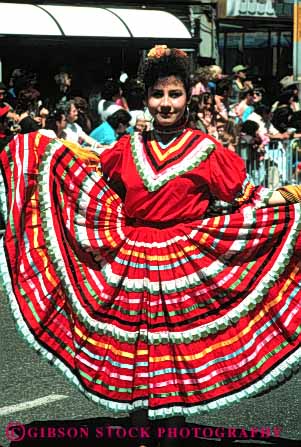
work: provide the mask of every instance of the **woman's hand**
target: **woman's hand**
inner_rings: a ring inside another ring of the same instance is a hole
[[[16,113],[12,111],[9,111],[6,116],[7,118],[16,122],[17,123],[19,122],[20,118],[19,114]]]

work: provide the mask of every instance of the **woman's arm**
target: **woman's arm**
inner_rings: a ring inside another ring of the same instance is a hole
[[[80,136],[83,141],[88,145],[94,148],[101,148],[104,146],[97,141],[88,135],[84,132],[82,132]]]
[[[285,186],[279,187],[273,194],[270,200],[273,199],[272,202],[268,204],[272,205],[276,205],[283,204],[283,199],[285,204],[301,203],[301,185],[287,185]],[[282,198],[282,200],[279,196],[279,193]],[[278,201],[281,200],[281,202]]]
[[[283,205],[288,203],[288,202],[284,196],[277,190],[275,190],[272,195],[269,199],[268,201],[268,205],[273,206]]]
[[[246,169],[244,161],[236,154],[223,148],[216,141],[216,149],[212,152],[208,158],[208,172],[210,173],[209,184],[209,188],[212,196],[225,202],[230,203],[237,207],[240,207],[249,204],[254,204],[256,208],[262,208],[268,206],[277,206],[300,202],[301,204],[301,186],[293,185],[288,185],[274,190],[260,186],[256,186],[250,181],[246,175]]]

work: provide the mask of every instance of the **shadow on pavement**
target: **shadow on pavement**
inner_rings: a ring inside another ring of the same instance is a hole
[[[143,444],[143,439],[149,438],[151,434],[148,427],[131,427],[129,418],[118,419],[104,418],[97,419],[73,420],[38,421],[25,425],[14,422],[7,426],[6,435],[11,447],[98,447],[118,444],[124,447],[133,447],[139,444]],[[281,447],[288,446],[300,446],[300,440],[291,440],[274,436],[266,431],[264,438],[258,427],[258,432],[232,428],[232,432],[227,428],[201,425],[186,423],[185,426],[170,428],[168,439],[173,440],[176,436],[180,441],[180,445],[184,447],[189,441],[189,447],[230,447],[251,447],[272,445]],[[165,428],[158,420],[154,428],[157,441],[153,441],[153,446],[156,447],[166,433]]]

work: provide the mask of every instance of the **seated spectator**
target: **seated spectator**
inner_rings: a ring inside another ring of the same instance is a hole
[[[91,171],[101,174],[100,170],[99,155],[90,148],[86,147],[81,147],[78,143],[64,139],[64,129],[66,128],[67,122],[64,110],[60,109],[51,112],[46,119],[45,128],[38,131],[50,138],[60,139],[62,143],[68,148],[78,157],[82,160]]]
[[[228,118],[228,110],[229,106],[228,101],[231,94],[231,90],[232,88],[231,83],[227,80],[226,79],[220,81],[216,83],[216,90],[214,98],[215,102],[215,112],[225,120],[229,119]]]
[[[292,88],[296,83],[293,78],[293,75],[287,75],[283,77],[279,82],[281,86],[281,90],[284,91],[288,89],[291,90]]]
[[[291,92],[293,96],[293,100],[291,101],[290,106],[291,107],[293,111],[298,111],[301,109],[301,105],[299,100],[298,91],[299,93],[298,86],[298,85],[294,79],[293,80],[293,75],[288,75],[286,76],[280,80],[281,88],[281,94],[285,94],[287,91]],[[277,100],[272,106],[272,112],[274,112],[278,106],[279,104],[279,100]]]
[[[7,117],[8,111],[9,113],[10,107],[7,105],[1,104],[1,96],[0,97],[0,151],[6,146],[13,137],[13,133],[10,128],[10,125],[9,120]],[[0,94],[1,95],[1,91]]]
[[[47,131],[51,131],[52,133],[49,132],[45,134],[47,135],[54,138],[63,138],[63,132],[66,127],[67,123],[67,118],[66,120],[65,112],[61,109],[60,109],[52,111],[46,118],[45,128]]]
[[[124,109],[118,110],[108,117],[106,121],[101,124],[95,129],[91,132],[90,137],[98,141],[102,145],[111,145],[127,132],[131,119],[131,115]]]
[[[270,139],[285,139],[289,137],[289,135],[287,132],[281,133],[274,127],[271,121],[272,117],[272,114],[267,106],[263,104],[258,104],[260,105],[256,105],[254,111],[249,115],[248,120],[256,122],[259,126],[258,132],[260,136],[265,143],[268,143]]]
[[[235,125],[234,121],[233,119],[229,119],[226,121],[221,118],[217,120],[216,124],[217,134],[217,138],[223,145],[225,147],[234,152],[236,151],[237,145],[239,140],[239,136],[240,126]]]
[[[97,141],[85,133],[80,125],[79,126],[76,122],[78,118],[78,110],[73,100],[71,100],[66,103],[64,110],[67,119],[67,123],[66,127],[63,132],[63,139],[76,143],[80,145],[86,145],[90,146],[94,149],[101,149],[102,147]]]
[[[296,111],[295,113],[294,111],[290,121],[290,127],[296,129],[296,132],[294,133],[294,137],[299,138],[300,138],[301,130],[301,111]]]
[[[189,113],[197,113],[197,117],[194,118],[197,128],[198,129],[213,136],[217,136],[216,133],[216,113],[215,109],[214,96],[207,92],[200,95],[201,96],[195,95],[192,96],[189,105]],[[193,115],[189,118],[192,119]]]
[[[5,84],[1,82],[0,83],[0,107],[2,110],[2,116],[4,116],[5,115],[7,119],[17,122],[19,120],[19,116],[14,112],[12,107],[11,104],[10,104],[6,102],[7,96],[7,88]]]
[[[210,93],[210,89],[208,85],[208,83],[211,77],[210,71],[209,71],[208,67],[199,67],[195,72],[192,77],[192,90],[191,94],[194,95],[201,95],[201,94],[206,92]]]
[[[265,149],[262,140],[259,135],[258,131],[259,129],[259,125],[253,121],[246,120],[241,126],[240,139],[240,144],[244,144],[244,143],[248,145],[248,149],[247,170],[249,172],[255,172],[259,168],[260,162],[264,160]]]
[[[26,85],[20,85],[20,84],[19,80],[24,78],[26,74],[25,70],[21,68],[16,68],[15,70],[14,68],[9,79],[9,88],[7,92],[7,99],[10,105],[14,108],[15,108],[17,100],[18,92],[20,90],[26,87]]]
[[[143,84],[139,80],[135,79],[127,79],[127,80],[124,86],[125,97],[128,105],[129,110],[128,110],[132,117],[130,124],[133,127],[135,127],[138,118],[143,116],[144,121],[146,119],[145,112],[145,93]]]
[[[207,129],[204,125],[203,123],[198,116],[198,113],[195,111],[189,111],[189,113],[187,123],[187,127],[193,129],[197,129],[205,133],[207,133]]]
[[[65,103],[71,99],[72,95],[72,76],[71,71],[64,68],[54,76],[54,80],[56,85],[56,91],[54,92],[50,101],[52,108],[58,107],[62,107]]]
[[[19,120],[18,123],[20,127],[20,133],[27,133],[32,132],[38,130],[44,126],[46,117],[48,113],[48,110],[42,106],[40,99],[40,92],[33,87],[32,85],[27,88],[19,91],[17,99],[16,108],[16,112],[19,116]]]
[[[262,87],[255,87],[253,93],[253,101],[254,107],[256,107],[264,103],[263,102],[263,101],[265,93],[265,89]]]
[[[216,94],[216,84],[226,76],[222,74],[222,69],[220,66],[216,65],[210,65],[208,67],[210,78],[208,84],[209,89],[212,94]]]
[[[102,122],[105,121],[108,117],[121,108],[128,110],[128,107],[126,101],[122,95],[122,90],[120,86],[120,83],[112,79],[108,79],[105,83],[102,89],[101,94],[102,98],[99,102],[98,107],[98,113]]]
[[[219,140],[222,144],[224,147],[233,152],[237,151],[236,150],[236,144],[235,137],[225,131],[222,135]]]
[[[85,133],[88,134],[91,132],[92,128],[92,116],[91,116],[88,103],[85,98],[83,98],[79,96],[75,96],[73,99],[76,107],[78,111],[78,115],[77,124],[80,125]]]
[[[98,111],[98,106],[99,102],[101,99],[101,94],[100,87],[96,84],[92,85],[88,95],[89,119],[90,118],[91,120],[92,130],[99,125],[100,121]]]
[[[232,112],[234,112],[234,114],[236,122],[240,122],[244,123],[248,118],[248,117],[254,110],[254,98],[252,89],[247,91],[243,92],[240,95],[240,101],[233,107]]]
[[[148,117],[146,113],[145,112],[141,112],[141,113],[136,115],[136,120],[133,126],[132,122],[133,124],[133,119],[131,120],[130,125],[135,130],[133,131],[141,133],[145,130],[150,130],[150,122]],[[132,113],[131,116],[133,117]]]
[[[105,122],[109,116],[110,116],[115,112],[122,109],[123,108],[119,106],[114,103],[114,102],[101,99],[99,102],[98,107],[98,111],[100,118],[101,122]]]
[[[275,127],[280,133],[285,133],[290,126],[291,128],[290,122],[293,116],[293,111],[290,104],[294,101],[294,95],[292,90],[288,90],[281,93],[278,100],[277,106],[273,112],[272,123]]]

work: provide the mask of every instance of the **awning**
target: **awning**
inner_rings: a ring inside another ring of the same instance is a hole
[[[18,35],[27,36],[64,36],[69,37],[142,38],[191,39],[191,35],[182,21],[169,12],[158,10],[109,8],[99,7],[65,6],[21,4],[11,3],[0,3],[0,36]]]

